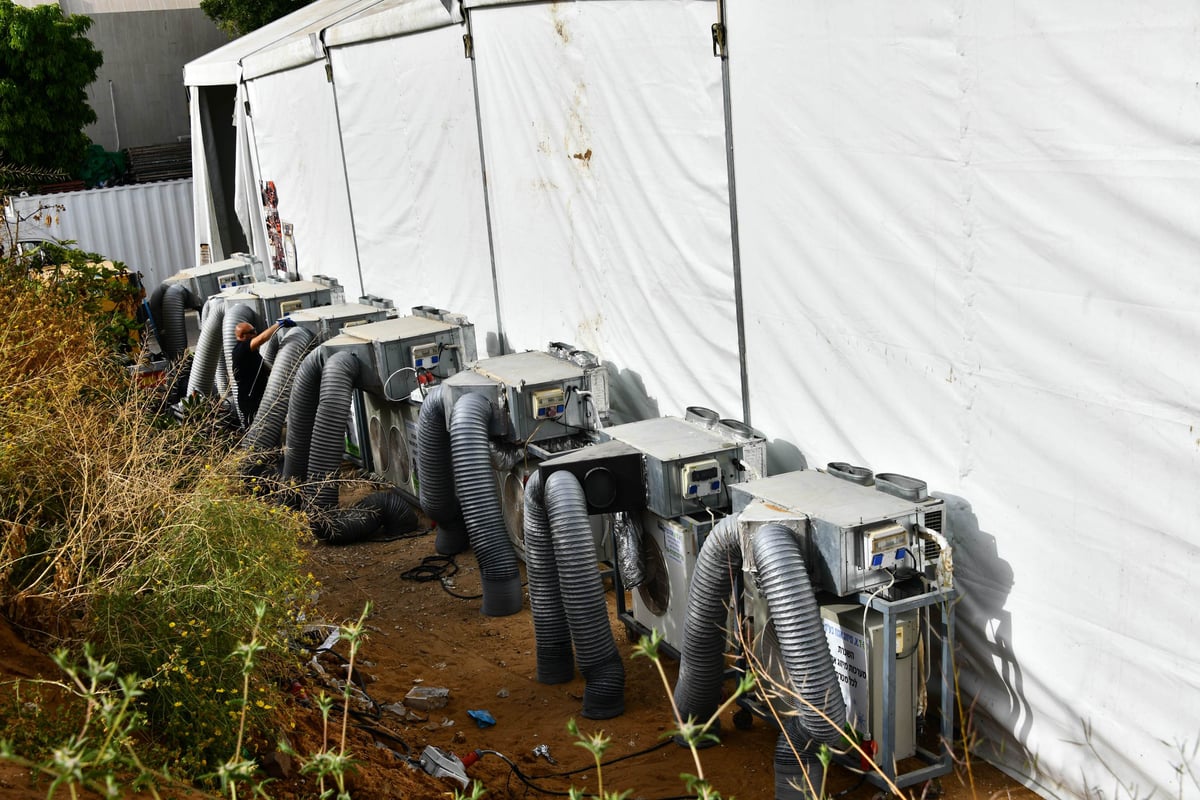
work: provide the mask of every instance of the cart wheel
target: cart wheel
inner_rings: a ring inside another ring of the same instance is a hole
[[[747,731],[752,729],[753,719],[753,714],[748,710],[743,708],[734,712],[732,719],[734,726],[737,730]]]

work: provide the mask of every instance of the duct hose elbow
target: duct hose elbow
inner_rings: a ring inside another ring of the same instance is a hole
[[[319,400],[324,354],[321,348],[311,350],[303,359],[297,371],[289,397],[287,409],[287,439],[282,477],[286,480],[301,480],[305,478],[308,465],[312,430]]]
[[[212,393],[218,361],[221,359],[222,335],[224,312],[224,306],[215,304],[210,305],[206,304],[208,311],[204,316],[188,382],[186,397],[197,395],[206,396]]]
[[[757,572],[756,581],[760,592],[766,600],[779,644],[781,658],[793,690],[802,701],[796,704],[797,719],[802,730],[818,743],[839,747],[843,740],[842,731],[846,719],[845,706],[825,634],[819,608],[798,541],[790,528],[771,522],[758,530],[753,541],[753,553]]]
[[[483,594],[482,613],[491,616],[505,616],[517,613],[522,608],[522,592],[518,561],[507,531],[496,479],[492,470],[488,433],[492,410],[491,400],[481,394],[469,393],[458,399],[452,413],[450,436],[455,490],[460,502],[470,541],[480,567]]]
[[[242,440],[242,447],[257,451],[279,448],[295,376],[305,354],[315,339],[311,333],[301,328],[292,328],[285,332],[276,357],[276,363],[270,374],[258,412]]]
[[[585,680],[582,716],[591,719],[608,719],[622,714],[625,709],[624,694],[625,670],[612,634],[602,578],[597,568],[595,547],[582,488],[575,476],[567,471],[553,473],[546,481],[544,495],[558,575],[558,584],[580,670]]]
[[[349,417],[354,389],[361,381],[361,363],[352,352],[343,351],[335,353],[326,360],[323,368],[317,409],[310,439],[307,477],[310,497],[317,508],[334,508],[338,502],[338,485],[332,479],[344,461],[346,428],[346,421]]]
[[[160,332],[162,336],[160,343],[169,359],[173,361],[179,359],[185,352],[187,345],[186,329],[184,319],[184,310],[190,294],[186,284],[176,283],[167,287],[161,298],[160,317],[154,321],[161,325]]]
[[[680,656],[679,676],[674,693],[674,700],[682,718],[702,722],[711,718],[719,708],[721,686],[724,679],[728,612],[732,603],[735,580],[742,570],[743,556],[736,516],[727,516],[720,521],[705,540],[697,559],[689,592],[683,644]]]
[[[786,722],[777,739],[774,756],[774,772],[775,800],[814,800],[825,797],[825,768],[820,759],[818,749],[811,741],[806,742],[807,736],[798,720],[792,716]]]
[[[544,503],[540,471],[533,471],[525,485],[523,534],[529,599],[534,628],[536,655],[536,678],[542,684],[558,684],[568,682],[575,676],[574,655],[570,630],[562,600],[550,526]]]
[[[435,549],[439,554],[452,555],[466,551],[471,546],[454,487],[449,435],[447,430],[441,385],[436,385],[423,400],[418,417],[416,469],[419,480],[419,504],[424,511],[437,525]]]

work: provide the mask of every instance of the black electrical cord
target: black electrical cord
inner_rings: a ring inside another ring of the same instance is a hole
[[[601,762],[600,766],[603,767],[618,763],[622,761],[651,753],[673,743],[673,739],[666,739],[654,745],[640,751],[626,754],[607,761]],[[554,773],[540,777],[563,777],[573,775],[593,769],[596,765],[589,765],[573,770]]]
[[[437,555],[424,557],[419,565],[413,567],[401,574],[401,579],[419,582],[429,582],[437,580],[445,591],[452,596],[459,599],[470,600],[480,599],[484,595],[464,595],[457,593],[450,589],[446,581],[460,571],[453,555]]]

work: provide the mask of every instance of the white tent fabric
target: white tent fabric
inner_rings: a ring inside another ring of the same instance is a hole
[[[332,88],[326,77],[324,62],[317,62],[246,81],[258,159],[258,181],[260,192],[272,183],[278,195],[279,223],[293,227],[297,263],[291,269],[307,278],[317,273],[338,279],[350,297],[361,288]]]
[[[238,84],[235,105],[235,127],[237,131],[235,142],[235,210],[236,216],[247,236],[251,252],[262,257],[268,252],[266,227],[262,212],[261,194],[257,185],[256,151],[254,144],[253,122],[246,112],[248,101],[245,84]]]
[[[746,342],[754,423],[816,463],[845,460],[923,477],[955,507],[950,520],[962,597],[958,619],[962,699],[989,754],[1048,797],[1147,797],[1200,791],[1175,769],[1200,736],[1200,645],[1190,632],[1198,618],[1187,593],[1200,549],[1200,441],[1195,343],[1200,340],[1200,272],[1196,268],[1200,203],[1195,45],[1200,9],[1193,3],[882,2],[839,5],[811,0],[729,1],[735,153],[745,300],[751,319]]]
[[[632,419],[706,405],[729,417],[741,415],[740,368],[747,369],[752,422],[769,438],[772,471],[846,461],[923,478],[953,509],[947,527],[956,545],[960,690],[982,752],[1047,797],[1183,797],[1198,790],[1180,766],[1200,740],[1200,655],[1188,568],[1200,558],[1200,379],[1191,353],[1200,339],[1200,171],[1196,44],[1200,8],[1191,0],[1057,2],[726,0],[735,187],[728,185],[721,61],[711,56],[716,3],[699,0],[601,0],[548,3],[466,3],[475,61],[464,59],[458,18],[440,0],[318,1],[263,41],[197,66],[196,80],[225,76],[252,52],[281,43],[305,65],[251,58],[259,76],[248,83],[261,178],[277,181],[282,219],[295,222],[302,269],[334,275],[352,289],[357,244],[363,291],[467,313],[493,354],[503,333],[509,349],[539,349],[556,339],[593,351],[611,365],[618,415]],[[746,358],[739,356],[730,199],[736,191]]]
[[[536,349],[559,339],[593,352],[619,372],[613,386],[615,410],[632,419],[682,412],[702,399],[723,414],[740,416],[742,406],[739,383],[720,61],[712,57],[710,35],[716,3],[628,1],[534,4],[479,9],[471,12],[502,324],[513,349]]]
[[[480,334],[497,328],[470,60],[463,58],[462,29],[442,10],[442,25],[406,35],[352,44],[351,33],[396,32],[399,26],[386,24],[383,13],[360,19],[330,29],[325,38],[345,45],[330,48],[364,286],[370,293],[393,299],[400,309],[420,304],[467,312]],[[486,340],[479,342],[478,352],[487,352]]]

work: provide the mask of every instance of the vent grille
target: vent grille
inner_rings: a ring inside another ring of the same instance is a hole
[[[936,562],[940,556],[941,552],[941,547],[937,542],[930,540],[926,540],[924,543],[924,558],[927,563],[932,562]]]
[[[928,529],[940,533],[942,532],[942,510],[930,511],[924,514],[924,526]]]

